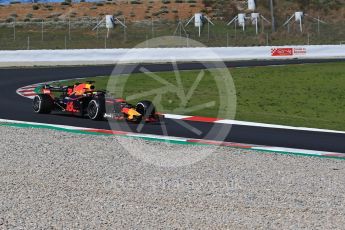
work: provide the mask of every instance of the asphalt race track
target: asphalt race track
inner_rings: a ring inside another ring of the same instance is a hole
[[[31,100],[20,96],[16,94],[16,90],[21,87],[32,84],[49,81],[86,77],[91,77],[101,75],[109,75],[112,73],[114,66],[87,66],[83,67],[58,67],[26,68],[6,68],[0,69],[0,85],[1,89],[0,110],[0,119],[7,119],[55,124],[104,129],[110,129],[108,121],[90,121],[89,119],[63,115],[46,115],[36,114],[32,111],[31,104]],[[230,132],[223,138],[219,139],[226,141],[261,145],[283,147],[305,149],[345,153],[345,134],[291,130],[233,125]],[[201,122],[185,121],[189,125],[201,131],[202,135],[198,135],[177,122],[172,119],[166,119],[161,123],[149,124],[143,126],[140,132],[150,134],[163,134],[162,128],[162,124],[166,127],[166,132],[171,136],[194,138],[204,138],[216,140],[219,138],[214,130],[222,128],[230,128],[223,124],[216,124]],[[329,62],[330,60],[296,60],[285,61],[246,61],[225,63],[230,67],[269,65],[290,64],[324,62]],[[173,67],[169,64],[143,64],[140,66],[135,66],[134,73],[142,66],[151,71],[170,71]],[[138,128],[136,124],[128,124],[124,122],[117,122],[116,125],[119,130],[138,132]],[[177,65],[180,70],[187,69],[197,69],[204,68],[203,64],[195,63],[182,63]],[[331,60],[333,61],[344,61],[342,60]]]

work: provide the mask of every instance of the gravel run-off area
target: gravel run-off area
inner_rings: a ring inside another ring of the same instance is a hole
[[[315,229],[342,229],[345,225],[345,161],[334,159],[295,156],[244,150],[233,148],[170,144],[123,137],[95,135],[84,135],[44,129],[20,128],[0,126],[0,229],[48,229],[88,229],[92,228],[111,229],[135,228],[154,229],[158,228],[229,229],[250,229],[254,228],[273,229],[298,229],[302,228]],[[185,163],[179,165],[171,162],[180,160]],[[163,162],[165,157],[171,160],[170,164]],[[206,150],[205,157],[200,157]],[[177,155],[171,154],[173,150]]]

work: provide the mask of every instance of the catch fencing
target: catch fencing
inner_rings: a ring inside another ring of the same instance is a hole
[[[198,35],[198,29],[191,25],[180,30],[178,26],[178,21],[172,22],[161,20],[146,20],[139,22],[130,22],[126,23],[127,29],[117,25],[110,32],[109,38],[106,35],[106,30],[104,26],[93,30],[101,18],[90,18],[86,17],[77,20],[72,18],[58,19],[57,18],[45,19],[32,18],[25,22],[18,22],[13,19],[7,22],[0,23],[0,50],[48,49],[62,49],[111,48],[129,48],[134,47],[138,44],[160,36],[170,36],[174,35],[178,36],[187,37],[202,43],[206,46],[211,47],[255,46],[300,45],[341,44],[345,39],[345,28],[343,23],[336,24],[318,25],[315,23],[304,24],[305,29],[303,33],[300,33],[297,27],[291,26],[288,32],[285,27],[278,28],[278,32],[272,34],[269,25],[261,28],[257,35],[254,26],[248,26],[245,31],[233,26],[227,26],[225,21],[214,21],[214,26],[207,24],[202,28],[201,36]],[[151,47],[150,42],[147,42],[147,47]],[[181,44],[181,46],[187,46],[187,44]]]

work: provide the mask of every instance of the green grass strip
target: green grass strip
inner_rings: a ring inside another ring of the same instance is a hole
[[[235,86],[237,99],[235,120],[303,127],[337,130],[341,131],[345,130],[344,110],[345,106],[345,62],[296,65],[235,68],[229,68]],[[209,70],[205,70],[204,75],[193,92],[189,100],[181,107],[181,101],[176,92],[167,92],[161,95],[159,112],[172,114],[191,115],[209,117],[217,117],[227,119],[234,119],[226,114],[233,109],[219,104],[228,98],[220,91],[213,74]],[[121,78],[115,77],[116,81],[108,82],[109,76],[92,77],[84,80],[95,80],[97,89],[109,89],[116,95],[120,97],[129,98],[129,102],[134,104],[140,100],[154,100],[155,95],[146,96],[146,92],[158,89],[165,85],[141,73],[134,73]],[[181,86],[185,93],[192,89],[200,70],[179,71],[181,78]],[[177,85],[176,77],[174,72],[158,72],[154,74],[173,85]],[[196,111],[190,111],[189,108],[210,102],[215,101],[214,106],[202,108]],[[70,80],[59,84],[73,85],[77,80]],[[144,95],[134,99],[130,97],[134,95]]]

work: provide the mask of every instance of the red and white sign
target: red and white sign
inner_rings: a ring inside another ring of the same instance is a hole
[[[272,48],[271,51],[271,56],[293,56],[293,48]]]
[[[272,48],[271,51],[271,56],[291,56],[306,55],[307,51],[306,52],[306,48],[287,48],[283,47],[285,48]]]

